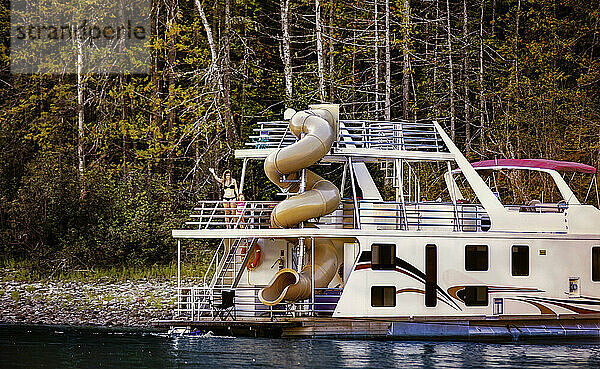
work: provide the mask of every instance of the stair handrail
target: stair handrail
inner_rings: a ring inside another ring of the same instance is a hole
[[[223,257],[224,262],[219,267],[219,277],[221,280],[221,284],[223,285],[225,284],[224,277],[225,279],[224,273],[226,273],[230,265],[232,260],[235,261],[235,256],[237,252],[237,248],[238,248],[241,242],[242,238],[235,238],[234,241],[230,246],[229,250],[228,255]]]
[[[203,279],[203,286],[207,286],[206,281],[208,275],[210,271],[210,270],[215,263],[215,261],[220,250],[224,243],[225,239],[222,239],[221,242],[214,253],[210,263],[205,272]],[[215,268],[215,272],[216,274],[216,270]],[[211,283],[212,285],[212,280]]]
[[[255,247],[256,237],[253,237],[250,241],[250,247],[246,253],[234,280],[232,283],[231,288],[233,289],[237,288],[237,284],[238,285],[244,271],[250,259],[250,256],[254,250]]]

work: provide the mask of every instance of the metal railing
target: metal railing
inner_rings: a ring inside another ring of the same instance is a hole
[[[557,203],[539,203],[523,205],[504,205],[509,210],[521,212],[536,213],[564,213],[568,209],[568,205],[564,202]]]
[[[359,200],[359,207],[360,222],[363,228],[389,229],[418,231],[425,230],[438,230],[472,232],[489,231],[491,224],[487,214],[481,205],[473,204],[460,204],[437,202],[422,202],[414,203],[390,202],[366,200]]]
[[[391,121],[357,120],[340,120],[341,125],[345,128],[340,129],[340,136],[334,147],[340,148],[345,147],[387,150],[402,150],[436,152],[448,152],[433,123],[429,122]],[[245,144],[257,149],[270,149],[284,147],[297,141],[296,137],[289,130],[287,121],[273,121],[271,122],[258,122],[259,127],[253,129],[254,134],[249,137],[251,141]]]
[[[490,229],[490,220],[484,208],[477,204],[427,201],[417,202],[403,202],[360,200],[355,203],[352,199],[343,199],[337,210],[325,216],[310,221],[322,227],[353,229],[368,228],[418,231],[435,229],[453,231],[486,231]],[[247,201],[239,208],[223,208],[224,201],[204,201],[194,208],[195,212],[191,216],[194,220],[185,223],[200,229],[266,229],[271,228],[270,221],[271,212],[278,202]],[[550,206],[532,205],[530,206],[513,206],[508,208],[515,210],[541,212],[552,212],[565,211],[558,205]],[[218,252],[210,263],[211,267],[218,264],[218,259],[214,259]],[[221,252],[224,245],[222,241],[217,250]],[[359,206],[357,215],[356,210],[355,206]]]
[[[283,147],[294,143],[297,139],[289,129],[289,125],[287,121],[274,121],[270,122],[258,122],[259,127],[253,129],[254,135],[249,135],[250,141],[244,145],[250,146],[256,149],[270,149]]]
[[[429,122],[420,122],[398,121],[393,122],[364,120],[343,120],[344,128],[340,134],[340,142],[338,142],[338,147],[343,147],[349,145],[355,148],[364,148],[384,150],[399,150],[416,151],[439,152],[448,152],[433,123]]]
[[[268,228],[270,225],[270,215],[272,210],[278,202],[254,201],[247,201],[241,202],[231,201],[203,201],[194,207],[190,216],[193,220],[185,222],[185,225],[197,226],[198,229],[207,229],[222,228],[226,229],[249,228]],[[234,203],[234,207],[229,206]]]
[[[314,303],[311,298],[297,303],[283,303],[273,306],[267,306],[261,303],[257,296],[261,287],[238,287],[234,289],[213,287],[182,287],[177,290],[177,303],[175,307],[175,319],[197,320],[209,318],[214,319],[221,313],[222,291],[235,291],[233,311],[236,317],[260,317],[272,319],[279,316],[329,316],[333,314],[342,292],[342,288],[315,288],[315,299]]]

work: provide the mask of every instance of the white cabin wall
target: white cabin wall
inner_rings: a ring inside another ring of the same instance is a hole
[[[279,260],[283,251],[283,260],[282,268],[294,268],[292,261],[292,256],[294,245],[282,239],[260,239],[259,244],[261,248],[263,257],[262,261],[259,266],[251,270],[247,270],[242,277],[242,281],[243,285],[252,286],[264,286],[270,283],[272,279],[279,270]],[[334,242],[338,261],[338,269],[344,261],[344,242]],[[342,278],[336,270],[336,274],[328,286],[330,288],[341,287],[342,283]],[[310,261],[310,248],[307,248],[307,254],[304,259],[308,264]],[[310,246],[310,239],[307,239],[308,246]]]
[[[453,316],[493,315],[493,298],[504,298],[504,315],[522,314],[527,315],[540,315],[539,309],[532,304],[509,300],[507,298],[539,297],[577,301],[568,297],[569,277],[579,277],[581,296],[600,298],[600,282],[591,282],[591,248],[596,245],[600,247],[600,240],[580,240],[505,238],[396,237],[392,238],[360,238],[361,251],[370,250],[372,243],[396,243],[396,255],[425,273],[425,245],[434,243],[437,247],[438,274],[437,283],[446,293],[451,286],[474,285],[539,289],[545,292],[532,293],[519,291],[507,293],[489,292],[488,307],[468,307],[462,302],[452,298],[462,310],[455,310],[438,299],[437,307],[425,307],[425,295],[418,293],[405,293],[397,294],[396,307],[370,307],[370,290],[373,285],[393,285],[398,290],[409,288],[425,290],[424,284],[396,271],[355,270],[351,273],[333,317],[383,316]],[[488,271],[465,271],[465,245],[488,245]],[[530,276],[512,276],[511,249],[513,245],[529,245]],[[575,314],[571,310],[547,303],[542,303],[558,314]],[[586,306],[592,310],[600,310],[600,307]],[[545,250],[547,255],[540,255],[540,250]]]
[[[268,284],[276,273],[280,270],[278,262],[281,256],[282,251],[284,254],[284,259],[283,268],[291,267],[291,248],[286,240],[279,239],[275,240],[271,239],[261,239],[260,243],[263,255],[263,259],[260,265],[253,269],[247,271],[247,284],[253,286],[263,286]]]

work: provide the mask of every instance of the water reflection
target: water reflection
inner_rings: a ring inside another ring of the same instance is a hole
[[[428,342],[316,340],[306,339],[266,339],[199,337],[175,337],[138,331],[117,332],[105,329],[85,329],[21,326],[0,326],[0,367],[35,368],[39,367],[64,368],[116,367],[123,368],[174,368],[185,366],[216,369],[257,367],[266,368],[289,368],[293,367],[318,368],[479,368],[483,367],[508,368],[550,367],[555,368],[600,368],[600,348],[597,344],[540,345]]]
[[[482,344],[473,343],[468,345],[462,345],[458,357],[461,361],[461,368],[473,368],[473,358],[477,359],[479,362],[479,367],[486,367],[493,366],[487,360],[487,353],[486,348],[489,346]]]

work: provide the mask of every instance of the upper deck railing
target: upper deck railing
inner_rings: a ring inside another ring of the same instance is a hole
[[[418,151],[431,152],[448,152],[433,123],[428,122],[390,121],[355,120],[340,120],[339,140],[334,144],[334,148],[356,148],[386,150]],[[250,142],[245,144],[255,149],[271,149],[285,147],[295,142],[296,138],[289,129],[287,121],[273,121],[271,122],[258,122],[259,127],[253,129],[255,134],[250,136]]]
[[[444,231],[467,231],[471,232],[486,231],[490,229],[489,217],[482,206],[477,204],[430,202],[400,202],[361,200],[357,201],[358,207],[357,212],[352,199],[343,199],[337,210],[325,216],[310,221],[320,228],[337,228],[350,230],[367,229],[411,231],[433,230]],[[223,201],[205,201],[200,203],[194,208],[189,221],[185,222],[186,228],[202,230],[223,229],[271,229],[270,220],[271,212],[278,202],[262,201],[254,201],[238,202],[234,208],[223,206],[231,204]]]

